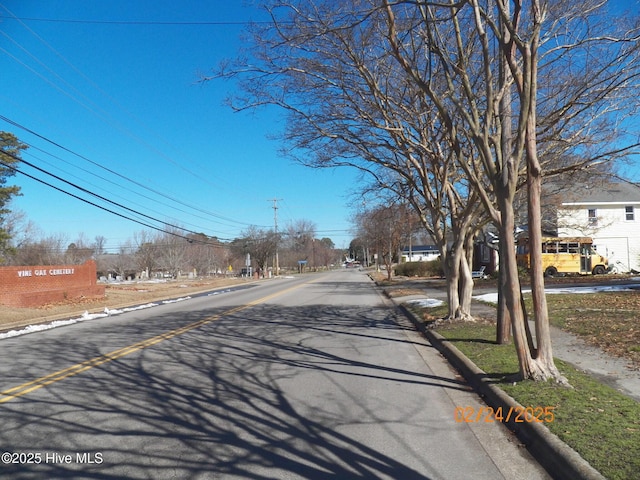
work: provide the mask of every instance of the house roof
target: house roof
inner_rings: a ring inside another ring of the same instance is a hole
[[[640,203],[640,186],[634,184],[623,182],[600,182],[573,189],[569,192],[564,192],[562,200],[562,205],[609,204],[621,204]]]
[[[439,252],[438,248],[436,246],[430,245],[415,245],[417,246],[412,246],[411,249],[412,253],[416,254],[419,252],[429,251],[432,252]],[[404,246],[402,250],[403,252],[407,252],[408,253],[410,248],[408,246]]]

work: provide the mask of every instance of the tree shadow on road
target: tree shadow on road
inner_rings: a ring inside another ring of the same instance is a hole
[[[412,344],[387,308],[312,306],[291,308],[263,305],[213,320],[183,334],[108,362],[1,405],[4,426],[0,435],[4,450],[73,456],[70,463],[41,460],[38,464],[3,465],[3,474],[22,479],[39,478],[133,479],[154,478],[247,478],[368,479],[372,478],[425,479],[442,476],[419,446],[396,434],[398,425],[408,432],[434,428],[434,421],[427,422],[422,392],[435,388],[469,390],[464,382],[417,372],[405,363],[406,359],[385,355],[395,343]],[[127,345],[185,325],[217,317],[222,310],[211,309],[180,316],[168,315],[132,325],[121,325],[110,333]],[[60,341],[47,344],[56,366],[66,353],[68,362],[77,362],[105,354],[96,340],[70,349]],[[386,452],[388,444],[407,451],[411,461],[398,460]],[[394,403],[375,393],[387,389],[398,390]]]

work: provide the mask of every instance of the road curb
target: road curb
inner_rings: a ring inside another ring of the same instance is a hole
[[[556,480],[607,480],[604,476],[595,469],[574,450],[552,433],[543,424],[526,422],[518,423],[512,420],[503,423],[516,435],[538,462]],[[485,372],[480,369],[451,343],[438,333],[429,329],[409,310],[403,305],[399,305],[402,312],[411,320],[414,325],[463,377],[476,392],[482,396],[487,405],[495,409],[502,407],[503,411],[522,406],[502,390],[487,381]]]

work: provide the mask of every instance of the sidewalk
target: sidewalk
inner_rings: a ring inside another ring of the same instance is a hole
[[[629,367],[627,360],[611,356],[596,347],[590,345],[578,337],[555,327],[551,327],[552,346],[554,357],[565,361],[577,368],[593,376],[603,383],[640,402],[640,372]]]

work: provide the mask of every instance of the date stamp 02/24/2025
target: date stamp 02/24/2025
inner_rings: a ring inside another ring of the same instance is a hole
[[[551,406],[541,407],[536,407],[528,406],[526,407],[518,406],[506,408],[500,407],[495,408],[491,407],[480,407],[476,408],[469,406],[457,406],[454,411],[454,418],[457,423],[477,423],[482,422],[487,423],[512,421],[515,423],[551,423],[556,419],[553,411],[555,407]]]

